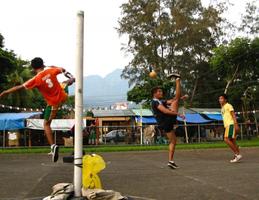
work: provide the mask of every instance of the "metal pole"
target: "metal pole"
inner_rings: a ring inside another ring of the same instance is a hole
[[[140,141],[141,139],[140,144],[143,145],[143,136],[142,123],[143,122],[142,117],[143,113],[142,115],[142,104],[140,104],[140,129],[141,127],[140,132]]]
[[[105,140],[105,145],[107,143],[106,138],[107,135],[106,128],[104,128],[105,132],[105,138],[104,136]]]
[[[26,148],[27,144],[27,128],[24,132],[24,145]]]
[[[32,146],[31,135],[31,130],[29,130],[28,141],[28,146],[31,147]]]
[[[256,131],[256,135],[258,135],[258,123],[256,115],[255,105],[254,107],[254,112],[253,110],[255,121]]]
[[[5,147],[5,130],[3,130],[3,147]]]
[[[240,127],[241,131],[240,129],[241,133],[241,140],[243,140],[243,124],[241,122],[241,129]]]
[[[201,140],[201,136],[200,129],[200,125],[198,123],[198,141],[200,144]]]
[[[184,119],[184,125],[186,140],[187,145],[189,142],[188,133],[187,126],[186,119]],[[185,115],[185,107],[183,107],[183,115]]]
[[[74,158],[74,183],[75,197],[81,197],[82,177],[82,154],[83,140],[82,136],[83,118],[83,56],[84,50],[83,52],[84,40],[84,12],[80,10],[77,14],[77,27],[76,58],[75,75],[76,79],[75,90],[75,142],[74,153],[75,151]]]

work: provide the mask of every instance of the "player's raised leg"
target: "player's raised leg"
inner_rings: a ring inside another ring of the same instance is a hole
[[[176,81],[176,92],[174,100],[171,102],[170,109],[173,111],[178,112],[179,106],[179,102],[181,98],[181,87],[180,78],[177,78]]]

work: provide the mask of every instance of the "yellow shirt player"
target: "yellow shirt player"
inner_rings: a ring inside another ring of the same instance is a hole
[[[234,111],[234,109],[232,105],[228,103],[228,98],[226,94],[224,94],[219,96],[219,102],[221,106],[221,113],[223,118],[224,124],[225,129],[224,140],[234,153],[234,158],[229,162],[234,163],[239,162],[242,157],[242,156],[240,153],[239,148],[236,143],[236,133],[238,133],[239,129],[239,128],[236,117]]]
[[[226,129],[224,137],[233,138],[237,137],[236,136],[236,132],[234,128],[234,122],[231,112],[234,112],[234,109],[232,105],[228,103],[226,103],[221,109],[221,111],[223,119],[225,129]]]

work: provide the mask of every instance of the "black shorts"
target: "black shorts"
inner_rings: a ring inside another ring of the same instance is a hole
[[[166,133],[168,133],[174,131],[174,124],[162,124],[164,125],[159,125],[159,128],[165,132]]]
[[[167,133],[168,133],[173,131],[176,123],[176,118],[171,118],[169,119],[164,119],[164,120],[159,122],[158,125],[159,128]]]

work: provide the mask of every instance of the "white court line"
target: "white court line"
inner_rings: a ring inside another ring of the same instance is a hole
[[[155,199],[149,198],[136,196],[125,195],[126,197],[137,198],[141,200],[157,200]]]
[[[172,170],[175,171],[172,173],[175,173],[184,177],[185,178],[195,181],[204,185],[208,185],[213,187],[217,189],[233,195],[234,194],[246,199],[251,199],[245,195],[237,193],[227,189],[224,187],[216,185],[210,183],[195,177],[187,175],[181,174],[183,173],[176,172],[176,170]]]

